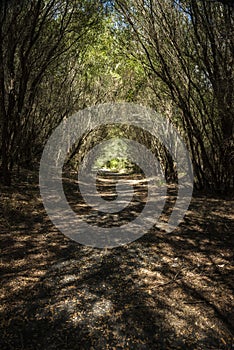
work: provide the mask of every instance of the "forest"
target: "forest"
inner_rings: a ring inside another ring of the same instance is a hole
[[[234,0],[0,0],[0,277],[0,350],[50,350],[159,349],[230,350],[234,348],[234,282],[233,278],[234,186]]]

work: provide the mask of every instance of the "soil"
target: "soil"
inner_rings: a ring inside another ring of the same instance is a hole
[[[84,246],[66,237],[52,224],[43,206],[39,191],[37,174],[26,172],[15,178],[11,188],[1,186],[0,221],[0,246],[1,250],[0,269],[1,276],[0,291],[0,350],[47,350],[124,349],[143,350],[160,349],[229,350],[234,349],[234,330],[233,303],[234,299],[233,262],[233,208],[234,201],[230,198],[194,194],[191,204],[183,221],[173,232],[168,233],[154,226],[143,236],[131,243],[110,249],[101,249]],[[144,206],[147,189],[142,181],[135,189],[135,203],[123,211],[115,220],[113,216],[93,215],[92,209],[85,205],[79,192],[75,178],[64,176],[64,189],[71,205],[76,212],[90,224],[108,227],[115,224],[120,225],[127,219],[133,219]],[[99,183],[99,189],[103,196],[112,199],[116,196],[113,186],[104,181]],[[168,203],[173,203],[173,187]],[[170,211],[170,204],[164,211],[162,217]]]

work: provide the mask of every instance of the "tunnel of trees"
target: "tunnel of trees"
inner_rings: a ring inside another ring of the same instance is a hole
[[[233,138],[233,88],[234,82],[233,43],[233,7],[231,2],[197,0],[171,1],[130,1],[54,0],[16,1],[1,1],[0,11],[0,84],[1,182],[10,186],[12,171],[16,168],[33,168],[38,164],[44,145],[54,129],[63,119],[80,109],[101,103],[125,101],[138,103],[153,108],[167,117],[177,128],[185,140],[192,159],[195,175],[195,184],[198,189],[210,189],[216,191],[230,191],[233,187],[233,163],[234,159]],[[89,138],[85,134],[75,151],[85,150],[84,142]],[[101,134],[100,130],[92,133],[92,143],[98,142]],[[164,168],[171,168],[170,159],[164,155],[163,160]],[[150,142],[144,134],[139,132],[137,137],[140,142]],[[155,152],[155,143],[151,142],[150,146]]]
[[[0,350],[234,350],[234,324],[233,311],[234,295],[233,264],[234,152],[233,123],[234,101],[234,0],[0,0],[0,314]],[[55,145],[50,143],[59,127]],[[79,128],[84,131],[73,141]],[[92,122],[98,114],[100,124]],[[92,153],[92,149],[99,149],[98,155]]]

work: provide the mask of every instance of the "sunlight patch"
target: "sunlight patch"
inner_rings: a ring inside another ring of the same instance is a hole
[[[112,309],[113,308],[112,303],[111,301],[104,299],[105,300],[98,301],[95,303],[92,310],[95,316],[103,316],[109,313]]]

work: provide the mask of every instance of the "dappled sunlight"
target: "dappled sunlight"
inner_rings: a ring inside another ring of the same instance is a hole
[[[206,349],[206,341],[221,346],[230,343],[231,329],[231,306],[233,301],[231,235],[229,218],[221,215],[230,211],[230,201],[223,201],[216,199],[203,202],[201,198],[193,198],[192,203],[183,223],[173,232],[168,234],[154,227],[140,239],[125,246],[102,250],[80,245],[63,236],[52,224],[46,216],[36,191],[28,200],[24,200],[24,190],[22,187],[17,209],[13,203],[14,210],[23,212],[23,217],[18,216],[19,226],[15,225],[14,218],[9,214],[3,218],[9,222],[1,236],[2,257],[0,263],[2,276],[0,317],[11,339],[21,332],[24,346],[29,346],[30,338],[27,331],[36,328],[39,339],[53,339],[56,344],[56,334],[62,334],[63,349],[69,349],[69,339],[73,338],[80,349],[84,343],[90,348],[105,349],[109,341],[119,348],[146,349],[152,348],[157,344],[163,349],[170,348],[171,344],[180,349],[195,348],[195,344],[200,344],[198,349]],[[81,216],[98,225],[103,220],[107,226],[118,224],[122,214],[124,220],[129,221],[129,217],[137,215],[142,206],[140,198],[145,189],[137,189],[140,197],[132,202],[125,214],[116,213],[108,217],[89,209],[84,204],[78,193],[73,191],[74,182],[71,182],[71,190],[68,194],[81,211]],[[208,225],[206,218],[214,210],[223,218],[218,220],[218,215],[213,215]],[[163,215],[167,215],[173,200],[173,194]],[[51,329],[56,329],[56,333],[51,335]],[[33,217],[29,214],[33,206]],[[219,234],[221,227],[224,237]]]
[[[104,316],[111,313],[112,308],[113,309],[111,301],[107,300],[104,299],[104,300],[97,301],[93,306],[92,311],[94,315],[94,316],[99,317]]]
[[[234,158],[233,125],[234,101],[233,18],[234,0],[32,0],[1,0],[0,5],[0,274],[0,350],[234,350],[234,267],[233,263],[234,203]]]

